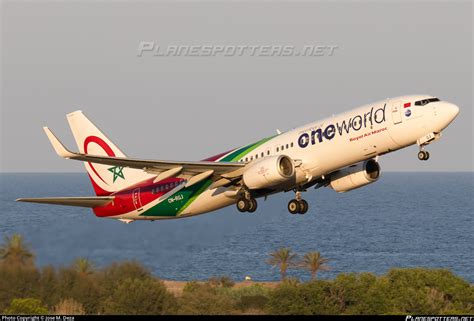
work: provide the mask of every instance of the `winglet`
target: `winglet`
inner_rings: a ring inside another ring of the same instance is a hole
[[[48,127],[43,127],[44,130],[54,149],[59,156],[65,158],[69,158],[73,156],[75,156],[75,154],[68,150],[59,140]]]

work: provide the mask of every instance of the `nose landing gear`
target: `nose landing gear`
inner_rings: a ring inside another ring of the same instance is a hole
[[[418,158],[419,160],[424,161],[428,160],[430,156],[429,152],[422,150],[420,150],[418,154]]]
[[[430,156],[429,152],[425,151],[424,149],[427,145],[436,140],[440,139],[442,133],[438,132],[432,132],[422,137],[417,140],[417,145],[418,145],[420,149],[418,153],[418,159],[422,161],[424,161],[428,160]]]

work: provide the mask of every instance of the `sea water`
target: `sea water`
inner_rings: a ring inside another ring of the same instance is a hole
[[[371,272],[382,274],[394,267],[415,267],[446,268],[474,283],[474,230],[473,217],[474,173],[384,173],[376,183],[341,195],[328,188],[312,189],[303,194],[311,207],[306,215],[290,215],[287,210],[287,202],[295,195],[291,192],[278,194],[258,201],[258,210],[254,213],[239,213],[234,206],[199,216],[175,220],[137,222],[125,224],[115,220],[98,218],[87,208],[21,203],[13,201],[20,197],[73,196],[94,196],[87,174],[23,174],[0,174],[0,238],[19,232],[35,252],[38,266],[50,264],[58,266],[69,265],[77,257],[86,257],[98,267],[120,260],[137,260],[151,269],[158,277],[174,280],[205,280],[212,276],[227,275],[238,281],[249,275],[254,280],[279,280],[279,271],[266,264],[269,253],[283,247],[289,247],[301,256],[308,251],[318,251],[330,260],[331,271],[319,273],[321,278],[332,278],[342,272]],[[309,277],[308,272],[301,270],[290,270],[288,274],[306,281]]]

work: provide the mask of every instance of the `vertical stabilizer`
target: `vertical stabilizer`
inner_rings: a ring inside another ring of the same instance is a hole
[[[76,111],[67,115],[69,124],[79,149],[80,153],[93,155],[97,155],[115,157],[126,157],[124,153],[104,134],[80,111]],[[95,191],[98,196],[106,196],[147,179],[155,176],[148,174],[141,170],[115,166],[97,164],[86,162],[85,166],[93,185]]]

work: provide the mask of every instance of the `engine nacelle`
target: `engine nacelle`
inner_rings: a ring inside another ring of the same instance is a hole
[[[343,169],[337,172],[331,176],[330,187],[337,192],[341,193],[349,191],[369,184],[377,181],[380,175],[381,171],[380,165],[373,159],[369,159],[371,160],[364,161]]]
[[[277,156],[273,156],[262,158],[261,160],[257,161],[243,173],[243,183],[250,189],[270,188],[291,180],[295,177],[295,169],[294,164],[291,158],[285,155],[281,155]]]

